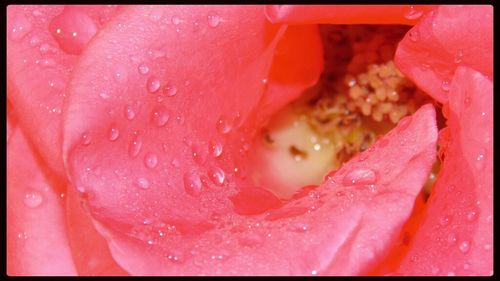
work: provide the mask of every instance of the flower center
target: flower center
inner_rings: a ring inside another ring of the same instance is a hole
[[[434,101],[420,90],[396,68],[393,59],[398,43],[409,29],[409,26],[389,25],[322,25],[320,29],[324,48],[324,70],[318,83],[309,89],[298,99],[277,113],[261,133],[260,151],[267,155],[267,167],[261,168],[273,171],[272,180],[258,175],[253,178],[259,185],[272,187],[271,191],[282,198],[289,198],[301,187],[313,184],[318,186],[329,171],[338,169],[345,162],[366,149],[395,126],[401,118],[414,113],[421,105]],[[423,191],[428,194],[439,169],[439,163],[437,163]]]

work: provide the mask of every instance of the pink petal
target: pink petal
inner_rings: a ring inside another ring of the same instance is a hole
[[[40,159],[34,153],[21,129],[15,129],[11,134],[7,149],[7,273],[13,276],[42,275],[77,275],[72,259],[65,227],[64,202],[57,191],[57,178],[52,173],[43,170]]]
[[[449,102],[448,124],[450,135],[450,142],[446,149],[447,153],[437,181],[429,200],[429,204],[424,221],[417,232],[408,254],[399,268],[399,273],[407,275],[493,275],[493,224],[493,203],[492,199],[493,185],[493,84],[488,78],[474,70],[466,67],[458,67],[451,83]]]
[[[407,5],[364,5],[360,6],[352,5],[272,5],[266,7],[266,13],[270,21],[274,23],[299,24],[407,24],[414,25],[422,14],[434,8],[434,6],[428,5],[417,5],[413,6]]]
[[[67,18],[75,19],[75,15],[80,19],[86,19],[85,27],[90,22],[98,29],[115,13],[116,7],[88,6],[70,6],[68,16],[63,6],[47,5],[32,6],[10,5],[7,12],[7,26],[8,32],[7,43],[7,62],[8,100],[15,108],[19,117],[19,125],[29,132],[27,136],[35,145],[49,167],[58,172],[59,176],[63,176],[62,153],[61,117],[64,98],[66,94],[65,86],[72,72],[73,67],[77,60],[77,56],[64,52],[50,33],[49,25],[58,26],[54,19]]]
[[[398,67],[420,87],[439,102],[443,103],[447,101],[450,83],[455,71],[458,66],[466,66],[482,73],[491,80],[493,72],[493,11],[492,6],[441,6],[434,11],[429,12],[420,22],[408,32],[398,47],[395,59]]]
[[[65,153],[73,185],[87,198],[88,207],[98,231],[107,239],[114,259],[129,273],[138,275],[215,274],[310,274],[317,270],[322,273],[355,274],[364,272],[380,258],[410,214],[415,197],[428,174],[435,156],[436,127],[433,107],[427,105],[412,118],[405,119],[396,130],[367,153],[354,160],[329,179],[311,195],[287,203],[279,209],[279,201],[270,193],[253,186],[245,172],[250,164],[241,148],[246,142],[251,143],[257,116],[253,114],[264,93],[262,79],[268,76],[273,51],[282,32],[265,22],[261,7],[190,7],[129,7],[116,17],[88,47],[74,73],[65,122]],[[126,78],[125,83],[104,79],[118,72]],[[244,205],[251,196],[268,203]],[[222,147],[222,153],[213,153],[214,142]],[[284,92],[282,99],[287,99],[294,92]],[[389,152],[392,156],[390,163],[383,162]],[[384,224],[374,220],[384,215]],[[288,207],[302,212],[286,212]],[[150,72],[142,71],[145,64]],[[239,42],[236,49],[231,42]]]

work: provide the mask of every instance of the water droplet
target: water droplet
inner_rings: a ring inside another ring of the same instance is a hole
[[[463,269],[466,270],[470,269],[470,265],[471,267],[470,263],[466,262],[465,262],[463,266]]]
[[[19,41],[23,38],[30,32],[32,28],[32,24],[31,23],[28,19],[23,13],[24,12],[19,11],[13,18],[12,24],[9,30],[9,38],[14,41]]]
[[[180,164],[178,160],[177,159],[173,159],[171,162],[171,165],[176,168],[179,168],[180,166]]]
[[[152,112],[152,122],[158,127],[162,127],[166,125],[170,117],[170,116],[167,110],[162,106],[158,107]]]
[[[429,64],[423,63],[420,65],[420,69],[421,67],[422,71],[426,71],[429,70],[430,66]]]
[[[131,142],[129,146],[129,156],[133,158],[137,157],[137,156],[140,152],[142,145],[142,140],[140,136],[137,134],[135,132]]]
[[[136,114],[134,110],[131,106],[126,106],[125,109],[125,116],[128,120],[132,120],[134,119]]]
[[[39,45],[40,43],[40,39],[39,37],[35,35],[36,36],[31,37],[30,42],[29,40],[30,45],[34,47]]]
[[[263,242],[263,236],[257,233],[246,233],[248,234],[244,234],[239,237],[238,236],[238,241],[241,246],[251,247],[255,247],[259,245]]]
[[[437,267],[433,266],[431,266],[431,271],[433,275],[437,275],[440,271],[441,270]]]
[[[37,191],[32,190],[32,191],[27,192],[24,197],[24,203],[27,207],[31,208],[35,208],[40,206],[43,202],[43,198],[42,194]]]
[[[405,14],[404,16],[406,19],[413,20],[420,18],[422,16],[423,12],[419,10],[415,9],[415,8],[412,4],[409,9]]]
[[[485,160],[486,150],[483,148],[482,147],[477,155],[475,163],[475,166],[477,170],[483,170],[485,166],[486,162]]]
[[[348,186],[361,184],[365,184],[370,185],[375,183],[377,179],[375,172],[373,170],[365,168],[355,168],[347,173],[344,177],[342,182],[343,184]]]
[[[160,80],[154,76],[151,76],[147,81],[147,89],[150,93],[154,93],[158,91],[161,85]]]
[[[216,125],[218,132],[222,134],[226,134],[230,132],[232,128],[228,121],[223,117],[222,117],[217,121]]]
[[[210,14],[207,16],[208,24],[209,26],[214,28],[218,26],[220,24],[221,20],[220,16],[219,16],[215,14]]]
[[[151,168],[155,168],[158,164],[158,158],[156,154],[152,153],[147,153],[144,158],[144,163],[146,167]]]
[[[214,168],[210,169],[209,176],[214,183],[215,184],[222,187],[225,181],[225,174],[223,170],[221,168],[217,167],[212,167]]]
[[[92,18],[83,11],[78,9],[65,8],[61,14],[53,18],[49,25],[49,29],[53,37],[63,51],[69,54],[78,55],[82,52],[85,47],[90,40],[97,32],[97,27]]]
[[[222,144],[218,141],[215,140],[211,140],[209,143],[209,150],[212,156],[216,158],[218,157],[222,154],[223,148]]]
[[[57,49],[53,46],[51,44],[45,43],[41,45],[40,44],[39,50],[42,55],[45,55],[51,53],[56,53],[57,51]]]
[[[192,155],[195,162],[201,165],[204,164],[204,163],[206,159],[206,152],[203,150],[197,145],[192,145],[191,149],[192,151]]]
[[[46,59],[42,59],[40,62],[40,65],[44,67],[54,67],[56,64],[55,60],[54,60],[50,58]]]
[[[171,18],[171,20],[172,24],[177,25],[181,23],[182,22],[181,18],[175,16]]]
[[[441,226],[447,226],[449,223],[451,219],[447,216],[443,216],[440,220],[440,222],[439,220]]]
[[[458,50],[457,51],[454,58],[454,62],[457,64],[461,63],[461,62],[463,58],[463,51],[460,49]]]
[[[21,232],[17,234],[18,239],[20,239],[25,240],[29,238],[29,236],[27,232]]]
[[[454,245],[456,243],[457,239],[456,234],[452,233],[450,233],[447,238],[447,242],[451,245]]]
[[[153,9],[150,14],[150,17],[152,21],[157,22],[161,19],[163,11],[160,9]]]
[[[202,183],[199,176],[193,172],[189,173],[184,174],[184,187],[187,193],[192,196],[198,196],[201,194],[202,188]]]
[[[459,245],[459,249],[462,253],[466,254],[465,253],[469,252],[470,248],[470,242],[466,240],[462,242]]]
[[[117,140],[120,134],[118,129],[114,127],[113,126],[110,130],[109,135],[109,139],[110,141],[114,141]]]
[[[140,177],[142,178],[137,178],[135,182],[134,183],[136,186],[142,189],[148,189],[150,186],[150,182],[145,178]]]
[[[138,66],[138,71],[140,74],[145,75],[149,73],[149,69],[148,65],[144,63],[140,63]]]
[[[475,219],[476,221],[478,217],[478,213],[475,211],[469,211],[467,215],[467,220],[471,222],[475,221]]]
[[[307,224],[302,223],[298,223],[294,225],[291,228],[292,231],[297,232],[307,232],[309,229],[309,225]]]
[[[443,80],[441,85],[441,89],[446,92],[448,92],[450,90],[450,86],[449,81],[445,80]]]
[[[90,144],[91,143],[91,139],[90,135],[89,135],[86,133],[84,133],[81,138],[83,146],[84,144],[85,146]]]
[[[418,32],[419,31],[411,30],[408,35],[410,40],[413,42],[417,42],[418,41],[420,36]]]
[[[178,90],[176,86],[170,83],[169,83],[164,87],[163,91],[167,97],[168,96],[171,97],[176,95]]]

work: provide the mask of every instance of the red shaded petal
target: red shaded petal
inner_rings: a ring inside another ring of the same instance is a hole
[[[395,58],[398,68],[421,88],[438,101],[442,103],[446,102],[448,98],[449,84],[458,66],[466,66],[482,73],[491,80],[493,72],[493,11],[492,6],[476,6],[441,6],[434,11],[429,12],[422,20],[409,31],[398,47]]]
[[[430,198],[424,222],[417,231],[409,252],[399,268],[399,272],[406,275],[491,275],[493,271],[493,231],[492,227],[493,205],[492,197],[493,187],[493,84],[488,78],[474,70],[466,67],[458,67],[451,85],[449,100],[449,117],[448,121],[451,137],[447,149],[447,153],[437,181]]]
[[[57,183],[57,179],[50,172],[42,171],[42,165],[39,157],[35,156],[20,128],[12,132],[7,151],[7,271],[9,275],[76,275],[76,271],[72,260],[65,227],[64,203],[54,187]]]
[[[274,5],[266,7],[266,13],[270,21],[274,23],[297,24],[408,24],[412,25],[416,23],[421,14],[433,9],[435,6],[427,5],[418,5],[414,6],[406,5],[364,5],[360,6],[354,5]]]

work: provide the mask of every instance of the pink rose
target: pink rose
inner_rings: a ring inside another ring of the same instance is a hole
[[[380,275],[492,275],[493,109],[492,6],[228,6],[9,6],[7,13],[7,99],[7,270],[9,275]],[[327,176],[319,187],[300,191],[293,199],[284,201],[249,180],[256,163],[251,151],[253,136],[264,120],[316,82],[322,70],[322,47],[315,23],[345,24],[364,23],[414,24],[397,48],[395,63],[417,85],[442,104],[448,127],[438,132],[433,105],[425,105],[412,116],[402,119],[397,127],[370,148]],[[444,162],[429,200],[411,210],[436,157],[436,142]]]

